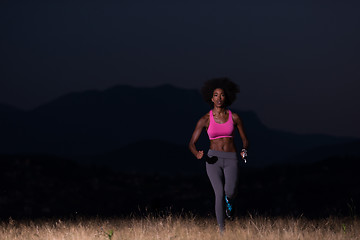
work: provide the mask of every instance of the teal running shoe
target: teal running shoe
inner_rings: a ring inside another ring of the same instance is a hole
[[[233,205],[230,199],[226,196],[225,195],[226,211],[226,215],[228,219],[233,219]]]

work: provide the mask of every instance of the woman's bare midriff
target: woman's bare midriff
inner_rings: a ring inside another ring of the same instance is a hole
[[[236,150],[234,142],[232,137],[224,137],[226,138],[222,138],[211,140],[210,141],[210,149],[212,150],[228,152],[236,152]]]

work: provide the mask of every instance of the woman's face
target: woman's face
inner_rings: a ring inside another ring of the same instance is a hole
[[[213,101],[214,105],[214,106],[219,107],[223,107],[225,103],[225,93],[223,89],[219,88],[218,88],[213,91],[212,103]]]

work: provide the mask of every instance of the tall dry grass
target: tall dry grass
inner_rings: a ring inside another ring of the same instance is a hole
[[[320,220],[308,220],[304,218],[280,218],[248,217],[227,223],[226,230],[223,234],[219,233],[214,219],[205,219],[189,216],[185,217],[168,215],[161,217],[149,216],[142,218],[116,219],[99,219],[55,220],[15,221],[11,219],[1,222],[0,229],[0,240],[100,240],[119,240],[128,239],[141,240],[166,239],[170,240],[177,239],[208,239],[273,240],[301,240],[305,239],[314,240],[343,240],[360,239],[360,222],[354,218],[350,219],[332,218]]]

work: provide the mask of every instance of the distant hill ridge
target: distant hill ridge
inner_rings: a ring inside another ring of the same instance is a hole
[[[157,151],[169,151],[159,146],[159,141],[165,142],[169,145],[183,146],[184,151],[188,151],[187,145],[196,123],[210,108],[202,99],[200,93],[196,90],[181,89],[170,85],[163,85],[156,87],[146,87],[115,86],[102,91],[97,90],[69,93],[29,111],[23,111],[0,105],[1,119],[0,153],[7,154],[30,153],[42,153],[75,158],[81,156],[103,155],[107,156],[127,146],[138,144],[140,152],[145,143],[156,149],[153,154]],[[293,156],[320,146],[342,144],[356,140],[351,138],[344,138],[322,135],[301,135],[267,128],[259,119],[254,112],[231,109],[238,113],[243,120],[250,143],[249,156],[250,163],[261,166],[283,161]],[[199,148],[206,150],[209,142],[204,131],[199,141]],[[241,147],[241,139],[237,136],[236,145]],[[170,152],[169,155],[182,155],[183,153]]]

